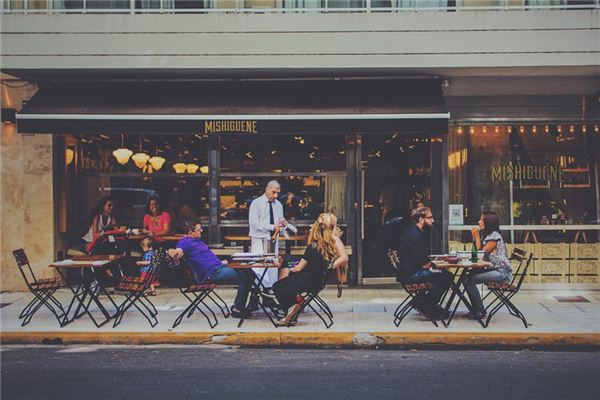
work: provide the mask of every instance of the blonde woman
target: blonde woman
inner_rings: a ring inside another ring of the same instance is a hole
[[[298,264],[289,270],[289,275],[274,284],[273,290],[286,316],[279,322],[279,326],[287,326],[294,323],[293,319],[301,305],[296,303],[296,297],[300,292],[319,288],[323,282],[327,268],[331,262],[333,268],[338,268],[349,261],[340,237],[341,231],[336,225],[337,219],[332,213],[322,213],[317,219],[310,229],[308,237],[308,245],[302,258]]]

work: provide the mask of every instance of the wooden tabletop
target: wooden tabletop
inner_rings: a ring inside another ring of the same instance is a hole
[[[251,241],[250,237],[246,235],[226,235],[225,237],[224,235],[224,240],[231,241],[238,241],[242,242],[247,241]],[[290,235],[287,239],[284,235],[279,235],[279,240],[284,240],[295,241],[306,240],[308,236],[302,235]]]
[[[174,234],[176,235],[171,235],[157,236],[154,238],[164,241],[177,241],[185,237],[187,235],[179,234]],[[129,240],[141,240],[147,237],[149,237],[149,235],[145,235],[139,234],[141,235],[130,235],[126,238]]]
[[[251,264],[239,262],[231,262],[228,264],[229,268],[236,269],[260,268],[279,268],[281,264],[275,263],[268,263],[270,264],[262,263],[257,263]]]
[[[487,268],[491,267],[491,263],[482,260],[478,260],[478,262],[474,263],[470,261],[459,262],[455,263],[450,263],[443,261],[432,261],[434,268],[441,269],[464,268]]]
[[[56,262],[49,265],[49,267],[56,268],[88,268],[102,266],[111,263],[120,259],[124,257],[124,255],[85,255],[81,256],[77,256],[71,257],[72,263],[66,263],[63,261]]]

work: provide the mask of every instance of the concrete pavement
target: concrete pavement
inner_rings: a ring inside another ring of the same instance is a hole
[[[297,326],[288,328],[274,328],[265,315],[259,312],[245,322],[241,328],[237,328],[237,319],[220,317],[218,326],[211,330],[205,318],[197,312],[174,329],[170,328],[174,320],[187,305],[185,298],[175,289],[158,288],[158,296],[152,298],[158,310],[159,324],[154,328],[134,309],[129,310],[120,325],[113,329],[111,323],[97,329],[86,315],[62,328],[48,310],[41,309],[27,326],[21,328],[18,314],[32,298],[32,294],[21,292],[4,292],[0,294],[1,332],[1,344],[18,343],[83,343],[128,344],[183,343],[187,344],[212,343],[247,346],[350,347],[387,348],[425,346],[500,347],[572,347],[600,348],[600,284],[548,284],[538,285],[532,284],[524,287],[513,300],[527,318],[530,326],[526,329],[520,321],[501,309],[486,330],[477,323],[460,317],[466,310],[461,308],[449,328],[435,326],[415,312],[410,313],[398,328],[393,323],[393,311],[404,298],[404,292],[398,287],[345,289],[341,298],[337,298],[335,288],[326,288],[322,295],[334,313],[334,325],[328,330],[316,315],[310,311],[301,314]],[[228,303],[232,302],[235,292],[233,288],[217,288],[218,292]],[[56,295],[63,304],[71,299],[71,292],[63,288]],[[121,300],[123,296],[115,295],[116,299]]]

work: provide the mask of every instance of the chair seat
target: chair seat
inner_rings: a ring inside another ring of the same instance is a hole
[[[64,285],[62,279],[58,278],[42,278],[44,279],[39,279],[35,282],[31,284],[32,287],[37,290],[48,289],[57,289]]]
[[[211,290],[215,288],[216,288],[216,284],[212,283],[205,283],[203,284],[196,284],[189,286],[186,290],[185,288],[184,293],[194,293],[192,292]]]
[[[424,291],[432,288],[433,287],[432,283],[428,282],[424,283],[422,283],[406,284],[406,289],[408,292],[415,293]]]
[[[124,276],[120,278],[119,283],[143,283],[143,278],[139,277],[128,276]]]
[[[487,288],[490,289],[498,289],[506,291],[515,291],[517,287],[513,284],[508,283],[504,283],[488,282],[490,283],[486,283]]]
[[[115,286],[115,290],[130,292],[137,293],[143,292],[145,288],[145,285],[141,282],[118,282],[120,283]]]

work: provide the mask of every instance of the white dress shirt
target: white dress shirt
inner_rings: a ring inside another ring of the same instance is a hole
[[[250,206],[249,213],[249,236],[252,238],[266,239],[271,237],[276,225],[280,219],[284,218],[282,205],[276,198],[273,202],[273,208],[274,224],[270,224],[270,219],[269,202],[265,193],[263,195],[253,200]]]
[[[263,195],[253,200],[250,206],[249,215],[249,227],[250,225],[249,235],[251,238],[251,253],[262,254],[269,252],[273,252],[278,255],[278,241],[273,244],[271,241],[271,237],[276,225],[283,216],[283,205],[276,199],[272,203],[273,211],[273,217],[274,224],[270,223],[269,201],[264,193]],[[253,268],[256,275],[260,277],[265,273],[262,284],[269,289],[278,280],[278,272],[276,268],[270,268],[265,272],[263,268],[257,268]]]

